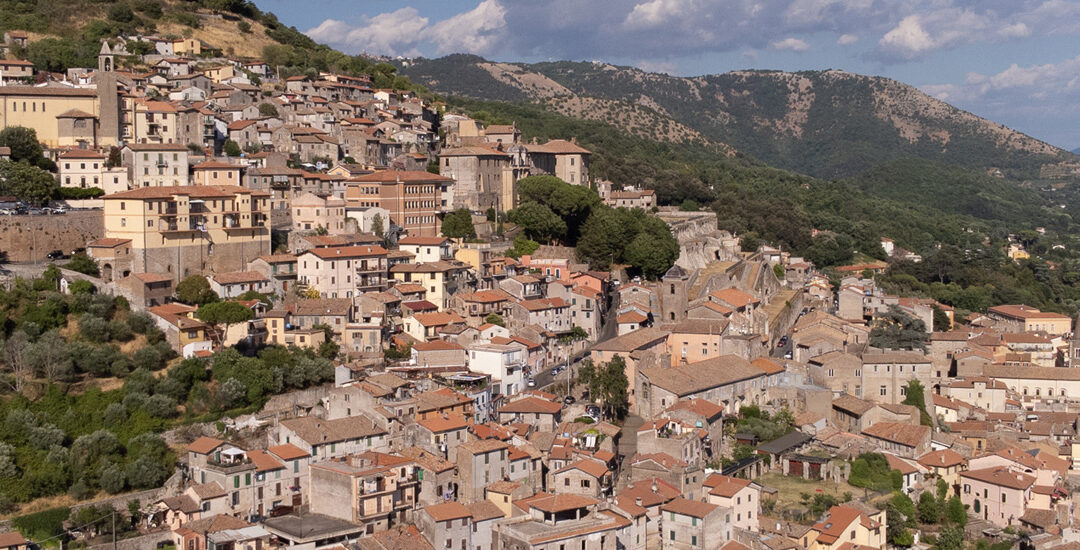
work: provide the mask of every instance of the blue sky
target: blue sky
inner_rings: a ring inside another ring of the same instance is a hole
[[[748,68],[789,70],[836,69],[895,78],[969,111],[1068,149],[1080,147],[1080,0],[423,0],[408,2],[381,0],[321,0],[313,3],[290,0],[256,0],[257,5],[318,40],[350,53],[435,57],[451,53],[472,53],[499,61],[596,60],[678,75],[710,74]]]

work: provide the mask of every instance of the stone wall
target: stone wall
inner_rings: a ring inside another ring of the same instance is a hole
[[[45,261],[47,254],[54,250],[60,250],[67,254],[76,249],[86,247],[87,242],[104,237],[103,210],[89,210],[87,211],[72,211],[65,215],[43,216],[18,215],[12,216],[0,216],[0,253],[6,254],[6,262],[28,263]]]

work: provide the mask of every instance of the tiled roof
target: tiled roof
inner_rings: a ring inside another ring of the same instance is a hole
[[[527,413],[550,414],[557,414],[562,408],[561,404],[539,398],[530,396],[514,400],[499,407],[499,413]]]
[[[362,417],[349,417],[332,420],[324,420],[311,416],[282,420],[281,425],[291,430],[301,439],[311,445],[334,443],[378,435],[384,435],[386,432],[371,421]]]
[[[878,422],[863,430],[862,433],[875,438],[897,443],[910,447],[916,447],[930,435],[931,429],[926,426],[892,422]]]
[[[762,371],[745,360],[734,355],[726,355],[694,363],[668,368],[655,367],[638,371],[647,377],[651,384],[673,393],[678,396],[685,396],[721,386],[764,376]]]
[[[717,509],[720,506],[704,502],[691,500],[680,497],[660,506],[661,512],[672,512],[676,514],[689,516],[701,519],[706,517],[710,513]]]
[[[451,521],[455,519],[467,518],[471,517],[471,513],[468,508],[459,502],[453,501],[427,506],[422,509],[436,522]]]
[[[362,257],[368,257],[385,255],[386,251],[383,247],[375,245],[365,245],[361,246],[350,246],[319,248],[313,248],[306,251],[305,254],[310,253],[324,260],[333,259],[344,259]]]
[[[453,182],[454,180],[448,177],[430,173],[425,171],[409,171],[386,170],[349,178],[346,182],[371,183],[444,183]]]
[[[1015,472],[1003,467],[996,468],[990,468],[960,472],[961,477],[977,480],[993,485],[1006,487],[1014,489],[1026,489],[1034,485],[1035,477],[1026,474]]]
[[[198,438],[187,447],[188,451],[200,454],[208,454],[215,449],[225,443],[225,442],[219,439],[204,436]]]
[[[737,493],[750,485],[751,481],[744,479],[736,478],[719,474],[712,474],[704,480],[703,485],[710,489],[709,494],[715,495],[727,498],[733,497]]]
[[[238,271],[234,272],[220,273],[212,275],[213,280],[219,284],[223,285],[249,283],[265,282],[269,280],[261,273],[254,271]]]

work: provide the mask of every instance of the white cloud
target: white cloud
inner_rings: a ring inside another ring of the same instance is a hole
[[[920,23],[918,15],[912,15],[905,18],[894,28],[884,35],[879,42],[879,46],[891,53],[903,58],[911,58],[930,50],[934,47],[934,41],[924,29]]]
[[[849,45],[853,44],[859,40],[859,36],[852,34],[842,34],[837,40],[836,44],[841,45]]]
[[[653,28],[679,18],[693,7],[695,0],[650,0],[634,6],[622,23],[629,29],[642,29]]]
[[[487,54],[493,52],[497,44],[505,37],[506,27],[506,9],[496,0],[485,0],[472,10],[457,15],[437,23],[430,28],[430,38],[436,44],[438,53],[442,54],[460,52]]]
[[[1019,22],[1011,25],[1007,25],[999,30],[998,35],[1003,38],[1022,38],[1030,36],[1031,32],[1028,26],[1024,22]]]
[[[800,39],[790,37],[785,39],[778,41],[772,43],[772,47],[777,50],[784,50],[800,52],[808,50],[811,47],[805,41]]]
[[[416,8],[406,7],[392,12],[380,14],[369,18],[360,26],[351,26],[343,22],[329,19],[305,34],[316,40],[342,46],[349,50],[391,55],[416,55],[419,51],[417,47],[420,42],[422,32],[428,27],[428,18],[420,16]]]
[[[408,7],[366,18],[358,25],[351,25],[340,20],[328,19],[305,33],[312,38],[354,52],[366,52],[376,54],[416,56],[426,52],[441,54],[463,52],[485,55],[494,52],[506,35],[506,10],[499,0],[483,0],[473,9],[432,24],[414,8]]]

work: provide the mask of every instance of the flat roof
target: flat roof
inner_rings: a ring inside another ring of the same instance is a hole
[[[263,526],[271,533],[286,539],[295,544],[302,544],[336,537],[356,535],[363,533],[364,527],[347,521],[320,514],[308,513],[300,517],[296,515],[287,515],[264,519]]]

